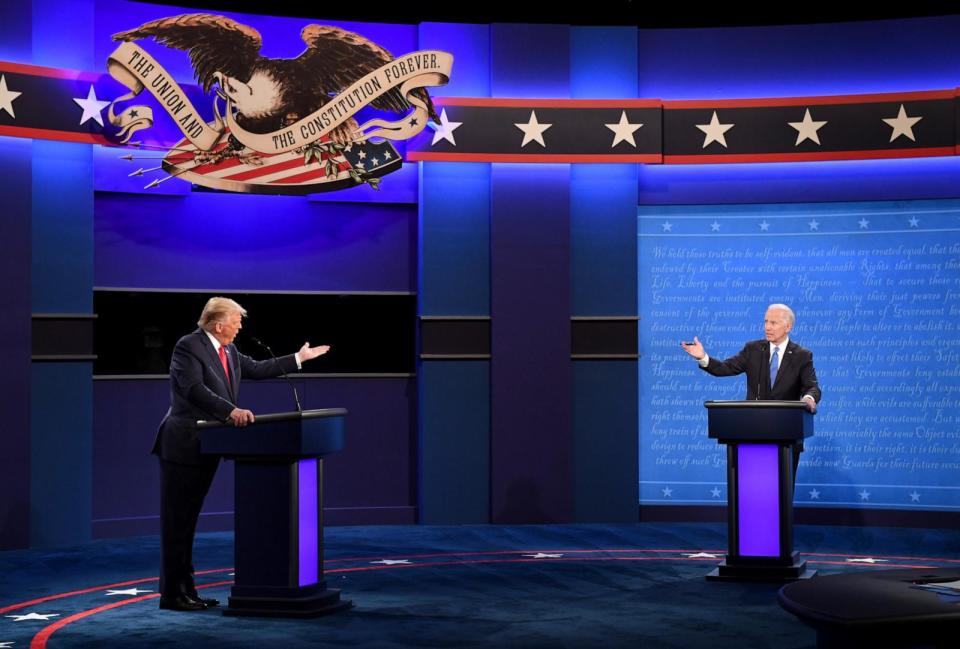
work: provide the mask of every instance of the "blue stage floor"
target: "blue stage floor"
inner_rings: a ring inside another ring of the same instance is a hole
[[[329,617],[306,620],[223,617],[217,609],[196,613],[158,611],[156,597],[159,542],[157,536],[107,540],[55,551],[13,551],[0,554],[0,648],[155,647],[539,647],[745,648],[806,649],[815,646],[815,633],[776,605],[777,585],[705,582],[703,576],[715,566],[726,545],[725,526],[712,524],[639,524],[635,525],[342,527],[327,529],[327,580],[356,605],[352,610]],[[812,568],[824,572],[960,565],[960,531],[797,526],[797,546]],[[202,593],[226,601],[232,576],[232,534],[200,534],[195,554]]]

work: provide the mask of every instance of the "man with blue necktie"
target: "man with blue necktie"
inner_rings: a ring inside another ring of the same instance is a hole
[[[767,309],[764,322],[765,339],[748,342],[739,353],[722,361],[709,357],[696,336],[693,343],[681,342],[682,348],[699,362],[700,368],[714,376],[732,376],[746,373],[747,383],[746,400],[803,400],[809,412],[815,412],[821,395],[813,363],[813,353],[789,339],[788,335],[795,321],[795,314],[786,304],[772,304]]]

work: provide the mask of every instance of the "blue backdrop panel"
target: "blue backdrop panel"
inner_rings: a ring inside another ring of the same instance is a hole
[[[421,168],[420,227],[420,275],[419,298],[421,315],[488,315],[490,306],[490,165],[481,163],[419,163]]]
[[[89,541],[91,533],[92,469],[92,379],[91,362],[73,363],[34,363],[32,370],[31,413],[32,438],[30,487],[31,503],[30,546],[37,547],[76,544]]]
[[[490,519],[490,365],[488,361],[422,361],[419,372],[421,384],[419,414],[420,422],[420,522],[427,524],[487,523]]]
[[[0,312],[0,347],[4,360],[5,370],[0,377],[0,409],[4,418],[3,433],[0,437],[0,549],[27,546],[29,536],[30,430],[31,313],[30,273],[31,253],[31,214],[30,163],[33,144],[28,140],[0,137],[0,193],[4,198],[4,215],[0,222]]]
[[[492,165],[491,270],[492,361],[491,374],[492,473],[491,502],[493,523],[570,521],[572,514],[572,439],[570,393],[572,383],[570,355],[570,282],[569,199],[570,166],[566,165]]]
[[[347,441],[343,451],[325,460],[325,506],[330,509],[326,522],[333,524],[368,523],[411,523],[415,521],[415,475],[411,467],[414,454],[412,379],[295,379],[304,408],[347,407]],[[156,458],[150,453],[157,427],[170,401],[168,380],[99,380],[94,382],[94,405],[96,412],[93,447],[93,529],[95,537],[154,533],[158,532],[159,490]],[[233,505],[232,465],[223,464],[204,506],[204,529],[231,529]],[[293,397],[286,381],[244,382],[241,404],[257,413],[294,410]]]
[[[723,358],[738,352],[747,340],[760,339],[764,310],[770,302],[784,302],[794,307],[798,320],[790,338],[813,351],[824,397],[815,421],[817,432],[800,461],[796,501],[808,505],[930,509],[960,508],[960,487],[955,479],[960,465],[960,437],[956,424],[960,393],[960,349],[955,330],[960,307],[960,201],[914,201],[870,203],[641,208],[639,222],[641,327],[640,502],[724,503],[724,453],[707,437],[703,399],[740,399],[745,395],[744,378],[716,379],[703,373],[678,345],[698,334],[708,353]]]
[[[95,253],[96,286],[159,288],[207,288],[245,290],[412,291],[415,286],[416,214],[413,205],[315,204],[304,198],[197,193],[184,197],[157,197],[100,193],[96,194]]]

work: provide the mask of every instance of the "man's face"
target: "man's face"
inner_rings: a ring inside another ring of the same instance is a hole
[[[231,312],[225,319],[215,322],[213,336],[223,345],[227,345],[233,342],[237,334],[242,327],[242,315],[238,312]]]
[[[764,326],[765,336],[767,340],[776,344],[783,343],[792,327],[786,312],[779,309],[771,309],[766,312]]]

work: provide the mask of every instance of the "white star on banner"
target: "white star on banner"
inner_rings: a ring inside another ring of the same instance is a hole
[[[535,554],[525,554],[521,556],[537,559],[548,558],[559,558],[563,557],[563,553],[547,553],[539,552]]]
[[[907,137],[914,142],[916,141],[913,131],[913,126],[923,118],[921,117],[909,117],[906,112],[903,104],[901,104],[897,118],[884,118],[882,121],[893,128],[890,139],[890,143],[902,135]]]
[[[770,223],[769,223],[765,220],[759,224],[761,231],[769,231]]]
[[[726,148],[727,146],[724,133],[734,127],[734,123],[728,124],[720,124],[716,110],[714,110],[710,123],[702,125],[695,125],[698,129],[705,133],[705,138],[702,148],[706,148],[712,142],[717,142]]]
[[[379,564],[388,566],[395,565],[409,565],[412,563],[408,560],[395,560],[383,559],[385,560],[372,561],[369,563],[374,564]]]
[[[31,613],[23,615],[8,615],[5,617],[12,619],[17,622],[32,620],[40,620],[45,621],[52,617],[59,617],[60,614],[46,614]]]
[[[362,160],[365,159],[367,154],[366,153],[363,149],[360,149],[358,153],[358,158]]]
[[[114,596],[121,595],[134,596],[138,595],[142,593],[149,593],[154,591],[149,590],[145,590],[134,588],[129,589],[121,590],[108,590],[106,594],[108,596]]]
[[[819,500],[820,495],[820,491],[816,489],[813,489],[809,491],[809,493],[810,499],[815,500]]]
[[[455,146],[456,144],[454,137],[453,132],[463,124],[460,122],[449,122],[444,108],[441,113],[439,125],[429,120],[428,125],[434,132],[431,146],[436,145],[440,140],[445,140]]]
[[[714,221],[711,225],[711,231],[716,232],[720,230],[720,225],[718,222]]]
[[[661,225],[663,232],[672,232],[672,223],[668,222],[665,222]]]
[[[711,490],[711,494],[713,498],[719,498],[721,494],[721,490],[717,487],[715,487]]]
[[[911,502],[919,502],[920,500],[920,496],[921,496],[918,492],[914,491],[913,492],[909,494],[911,499]]]
[[[877,559],[870,557],[864,558],[852,558],[846,559],[846,562],[851,563],[862,563],[873,564],[877,563],[888,562],[888,560],[882,559]]]
[[[380,164],[378,158],[375,157],[371,159],[371,162],[375,168],[377,166]]]
[[[857,494],[859,495],[861,500],[864,501],[869,500],[870,494],[871,496],[870,492],[869,492],[864,489],[860,492]]]
[[[17,92],[8,89],[4,75],[0,75],[0,112],[5,111],[12,117],[16,118],[13,107],[13,101],[23,93]]]
[[[100,126],[104,126],[102,115],[102,110],[110,104],[110,102],[97,99],[93,85],[91,85],[86,98],[73,98],[73,101],[83,109],[83,113],[79,124],[82,125],[91,119],[95,120]]]
[[[869,221],[864,218],[863,218],[858,222],[859,224],[860,229],[868,229],[869,225]]]
[[[712,558],[714,559],[719,558],[720,555],[704,552],[700,552],[696,553],[683,553],[688,558],[694,559],[699,558]]]
[[[389,151],[384,151],[383,154],[384,160],[390,160],[392,157]]]
[[[819,222],[814,219],[808,223],[810,230],[813,231],[817,230],[818,231]]]
[[[672,489],[668,487],[666,487],[662,489],[663,496],[667,498],[671,497],[672,495]]]
[[[918,218],[914,217],[913,217],[909,219],[909,226],[914,228],[919,226],[919,222]]]
[[[535,111],[531,111],[531,115],[527,123],[517,123],[514,125],[522,131],[524,135],[521,148],[525,147],[530,141],[535,141],[545,148],[547,148],[542,134],[553,125],[551,124],[539,124]]]
[[[631,124],[628,120],[625,111],[622,111],[619,122],[615,124],[605,124],[605,126],[615,134],[611,148],[614,148],[619,142],[627,142],[634,147],[636,147],[634,133],[644,125],[641,123]]]
[[[821,144],[818,135],[818,130],[828,123],[825,121],[813,121],[810,112],[809,108],[807,108],[802,122],[791,122],[787,124],[798,131],[795,146],[797,146],[805,140],[808,139],[819,145]]]
[[[359,162],[357,162],[354,166],[358,169],[365,170],[365,166],[363,162],[361,161]]]

